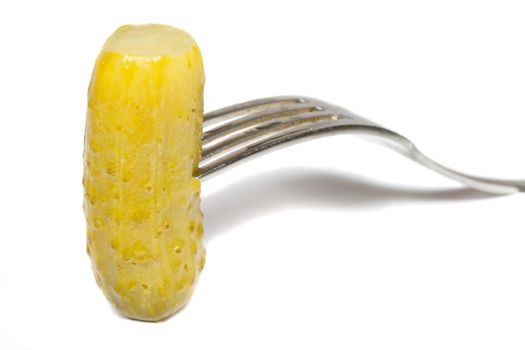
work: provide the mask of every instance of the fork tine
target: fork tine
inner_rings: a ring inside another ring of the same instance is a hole
[[[256,141],[262,137],[266,137],[275,133],[281,130],[290,130],[291,127],[316,123],[332,120],[330,121],[338,120],[340,117],[328,111],[314,109],[313,111],[307,111],[302,113],[287,115],[286,113],[282,114],[277,113],[269,117],[251,119],[240,123],[235,123],[223,132],[215,135],[205,143],[203,140],[202,161],[204,162],[210,158],[222,152],[228,151],[237,146]]]
[[[278,107],[271,107],[263,109],[259,111],[240,116],[236,118],[229,118],[219,125],[215,125],[212,127],[205,130],[202,137],[203,147],[224,136],[268,121],[281,119],[283,118],[322,110],[322,108],[315,106],[317,105],[302,103],[298,104],[285,105]]]
[[[239,137],[231,141],[223,142],[220,146],[216,146],[217,150],[214,152],[209,151],[201,160],[198,176],[202,177],[215,172],[231,164],[236,163],[264,151],[277,148],[276,146],[285,145],[307,140],[314,137],[327,136],[339,131],[349,131],[353,129],[370,129],[369,131],[373,133],[375,127],[368,125],[362,125],[357,123],[349,118],[342,118],[330,113],[324,113],[316,112],[320,114],[315,117],[298,118],[296,115],[295,120],[282,123],[276,123],[263,130],[256,130],[245,137]]]
[[[270,108],[276,108],[283,107],[288,105],[301,104],[306,102],[306,99],[302,97],[292,96],[280,96],[278,97],[273,97],[253,100],[233,105],[207,113],[204,117],[203,126],[204,131],[206,131],[213,127],[226,121],[230,121],[237,117],[239,117],[253,113],[266,110]]]

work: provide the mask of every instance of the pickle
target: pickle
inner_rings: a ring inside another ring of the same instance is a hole
[[[181,30],[166,25],[121,26],[107,41],[96,62],[89,87],[84,152],[84,209],[87,222],[87,245],[97,283],[109,300],[121,314],[129,318],[148,321],[161,320],[175,313],[188,302],[205,259],[205,251],[202,244],[202,216],[200,208],[200,181],[193,175],[200,159],[202,128],[204,72],[200,50],[192,37]]]

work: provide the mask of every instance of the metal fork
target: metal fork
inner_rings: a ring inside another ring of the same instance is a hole
[[[503,180],[486,178],[468,175],[443,166],[421,153],[411,141],[397,133],[339,107],[314,98],[291,96],[283,96],[249,101],[220,109],[206,114],[203,123],[202,156],[196,176],[204,179],[242,161],[282,147],[303,141],[336,134],[346,133],[366,136],[387,146],[426,167],[445,176],[460,182],[467,186],[481,191],[498,194],[506,194],[525,191],[525,180]]]

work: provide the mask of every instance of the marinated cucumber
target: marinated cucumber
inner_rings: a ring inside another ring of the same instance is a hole
[[[87,245],[97,282],[106,296],[119,312],[129,318],[150,321],[161,320],[173,314],[188,302],[199,273],[204,266],[205,251],[202,245],[202,216],[200,208],[200,181],[192,175],[198,165],[201,147],[204,73],[200,50],[190,35],[179,29],[162,25],[121,26],[106,42],[96,62],[88,92],[88,107],[85,137],[83,182],[85,191],[84,208],[87,221]]]

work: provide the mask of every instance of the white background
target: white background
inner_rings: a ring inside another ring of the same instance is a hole
[[[85,250],[85,230],[82,209],[82,150],[87,87],[94,61],[106,38],[121,24],[157,22],[182,28],[193,34],[203,53],[207,78],[206,111],[248,99],[283,94],[302,94],[331,101],[408,136],[429,156],[459,170],[486,176],[525,178],[525,103],[525,5],[519,1],[251,1],[43,1],[3,1],[0,6],[0,84],[1,108],[0,147],[0,349],[9,349],[2,337],[27,349],[351,349],[525,349],[525,264],[524,195],[490,196],[466,189],[387,150],[348,135],[306,143],[260,158],[203,184],[207,263],[190,304],[181,312],[163,323],[145,323],[126,320],[114,313],[96,285]]]

